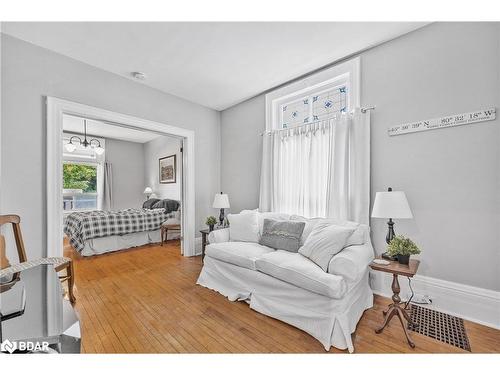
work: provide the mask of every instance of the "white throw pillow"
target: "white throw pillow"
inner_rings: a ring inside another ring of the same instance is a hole
[[[355,245],[361,245],[366,242],[367,232],[369,236],[369,226],[364,224],[359,224],[355,222],[351,221],[329,218],[306,218],[302,216],[296,215],[292,215],[289,220],[301,221],[306,223],[304,230],[301,237],[301,245],[303,245],[314,228],[319,222],[328,222],[335,225],[342,226],[355,229],[353,233],[348,238],[344,247]]]
[[[306,218],[302,216],[296,215],[291,215],[290,220],[302,222],[305,222],[305,226],[301,237],[300,243],[301,247],[306,241],[312,231],[317,224],[323,220],[326,220],[323,218]]]
[[[300,254],[308,258],[322,268],[327,273],[328,265],[332,257],[343,249],[349,236],[354,232],[355,228],[340,226],[333,224],[327,220],[318,222],[311,232],[304,244],[299,250]]]
[[[259,233],[259,222],[258,218],[259,214],[256,212],[252,211],[238,214],[230,214],[227,216],[230,224],[229,228],[230,240],[231,241],[253,242],[258,243],[260,238]]]

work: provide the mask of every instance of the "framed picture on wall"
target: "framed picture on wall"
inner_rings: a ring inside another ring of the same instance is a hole
[[[176,183],[176,154],[165,157],[159,159],[159,183],[161,184]]]

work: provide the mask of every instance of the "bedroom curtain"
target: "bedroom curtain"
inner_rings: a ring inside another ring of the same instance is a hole
[[[112,191],[113,191],[112,187],[113,183],[112,178],[112,163],[105,162],[103,165],[103,192],[102,197],[103,201],[102,210],[111,210],[113,206],[113,196]]]
[[[264,136],[263,156],[259,207],[261,211],[281,212],[302,215],[308,217],[333,217],[368,224],[369,216],[370,156],[370,127],[369,114],[356,109],[353,113],[340,115],[331,119],[295,128],[280,130]]]

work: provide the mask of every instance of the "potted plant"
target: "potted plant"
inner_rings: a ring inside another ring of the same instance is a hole
[[[217,222],[216,218],[213,216],[208,216],[206,220],[206,225],[210,226],[209,227],[209,231],[211,232],[212,230],[213,232],[214,226]]]
[[[387,247],[387,251],[390,256],[397,256],[399,264],[409,264],[409,260],[411,255],[415,255],[420,253],[420,250],[416,244],[412,240],[401,235],[398,235],[393,238]]]

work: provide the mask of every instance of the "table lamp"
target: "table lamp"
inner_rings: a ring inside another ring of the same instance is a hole
[[[219,208],[220,210],[219,220],[220,226],[223,226],[224,220],[224,209],[226,208],[230,208],[229,199],[228,200],[228,195],[221,192],[220,194],[216,194],[213,203],[213,208]]]
[[[386,236],[386,243],[389,244],[395,235],[393,218],[408,219],[413,218],[405,193],[402,191],[392,191],[392,187],[389,187],[387,192],[377,192],[375,198],[373,207],[371,217],[376,218],[388,218],[388,232]]]

